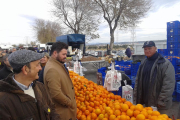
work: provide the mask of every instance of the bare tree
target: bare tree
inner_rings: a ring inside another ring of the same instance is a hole
[[[33,46],[37,45],[36,44],[36,41],[30,41],[30,45]]]
[[[61,28],[59,24],[55,22],[47,21],[40,19],[36,19],[35,21],[35,25],[33,25],[33,29],[34,29],[37,40],[38,41],[41,43],[54,42],[56,41],[56,37],[62,35],[62,33]]]
[[[99,38],[99,34],[97,32],[99,24],[99,17],[98,13],[100,13],[96,11],[97,7],[96,7],[97,5],[91,0],[53,0],[53,4],[55,8],[52,13],[62,21],[64,25],[68,27],[68,32],[70,33],[81,34],[85,34],[86,36],[86,40],[91,40],[97,38]]]
[[[95,1],[100,7],[104,18],[107,22],[109,26],[110,30],[110,50],[111,52],[114,44],[114,33],[117,27],[120,29],[126,29],[130,27],[136,26],[140,21],[141,18],[145,16],[148,11],[150,10],[151,6],[151,0],[95,0]]]

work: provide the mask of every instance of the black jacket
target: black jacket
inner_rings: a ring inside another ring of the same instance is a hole
[[[4,79],[5,78],[10,74],[13,73],[5,64],[4,66],[0,71],[0,80]]]

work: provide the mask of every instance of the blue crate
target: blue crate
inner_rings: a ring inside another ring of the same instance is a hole
[[[103,68],[98,69],[98,72],[102,73],[100,72],[104,72],[108,69],[105,67],[101,67]]]
[[[176,65],[180,65],[180,59],[178,58],[171,58],[170,60],[173,65],[175,66]]]
[[[180,48],[180,42],[167,42],[167,49],[176,49]]]
[[[136,76],[131,76],[132,85],[133,84],[135,84]]]
[[[176,35],[180,35],[180,28],[170,28],[168,29],[167,30],[167,35],[171,36]]]
[[[176,92],[179,93],[180,93],[180,82],[176,82]]]
[[[167,35],[167,42],[180,42],[180,35],[176,35],[170,36],[172,35]]]
[[[124,65],[131,65],[132,61],[133,60],[128,60],[130,61],[126,61],[125,60]]]
[[[122,61],[115,61],[115,65],[120,65],[124,64],[124,63],[123,59]]]
[[[180,80],[180,74],[176,74],[175,77],[176,81],[179,80]]]
[[[104,87],[105,76],[102,76],[102,84]]]
[[[121,86],[118,91],[118,94],[116,94],[122,96],[122,86]]]
[[[179,74],[180,72],[180,66],[176,66],[178,65],[174,66],[175,72],[175,74]]]
[[[131,83],[133,84],[131,85],[134,90],[135,84],[135,83]]]
[[[180,102],[180,93],[177,93],[176,100],[178,102]]]
[[[168,55],[168,50],[166,49],[158,49],[158,53],[160,53],[162,55]]]
[[[124,71],[126,75],[131,75],[131,69],[129,68],[124,68]]]
[[[180,28],[180,22],[178,21],[170,21],[172,22],[167,22],[167,29],[172,28]]]
[[[168,49],[168,55],[171,56],[180,56],[180,49]]]

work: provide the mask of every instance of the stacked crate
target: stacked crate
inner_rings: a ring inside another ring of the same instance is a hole
[[[168,22],[167,25],[167,55],[169,56],[166,56],[171,62],[174,67],[175,71],[176,85],[175,90],[173,94],[173,100],[176,101],[180,101],[180,94],[178,85],[178,81],[180,81],[180,22],[178,21],[171,21],[173,22]]]

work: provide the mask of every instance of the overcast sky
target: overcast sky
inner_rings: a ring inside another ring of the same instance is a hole
[[[54,19],[50,11],[51,10],[50,1],[51,0],[1,0],[0,11],[1,18],[0,23],[0,44],[17,44],[21,43],[25,44],[26,42],[35,41],[35,37],[34,33],[32,29],[32,23],[33,25],[35,19],[38,18],[49,20],[53,21]],[[146,17],[141,19],[141,22],[135,30],[135,36],[134,41],[155,40],[165,40],[166,38],[166,34],[167,22],[178,20],[180,21],[180,0],[154,0],[153,8],[152,9],[148,14]],[[109,32],[109,28],[106,21],[99,26],[99,30],[98,31],[100,35],[100,38],[92,41],[89,43],[96,43],[109,42],[110,40]],[[131,32],[129,31],[120,31],[116,30],[115,35],[115,42],[133,41]]]

